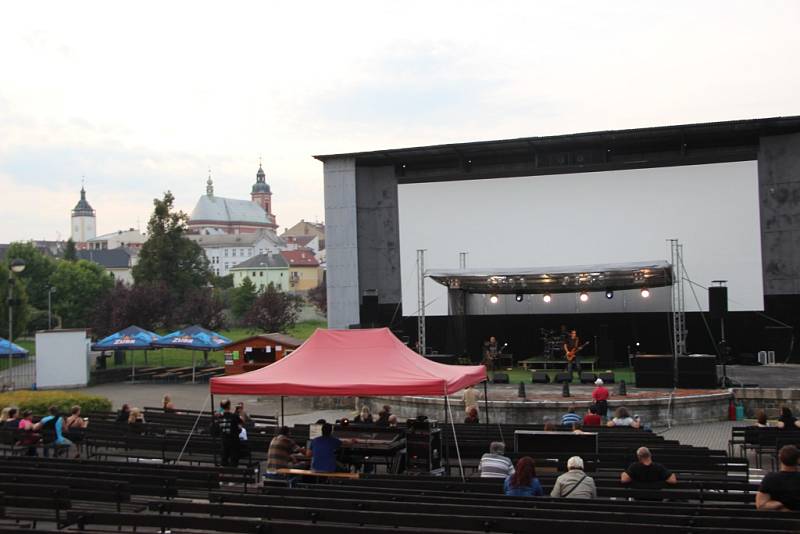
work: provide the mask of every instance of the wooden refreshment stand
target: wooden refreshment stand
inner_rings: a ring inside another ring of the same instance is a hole
[[[259,369],[281,359],[289,354],[303,343],[303,341],[281,333],[269,333],[254,336],[237,341],[226,346],[224,350],[225,364],[225,375],[232,375],[244,373]]]

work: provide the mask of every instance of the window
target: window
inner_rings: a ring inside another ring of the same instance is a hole
[[[259,274],[259,276],[263,277],[263,273],[264,275],[263,271],[260,271]]]
[[[227,271],[229,269],[229,265],[230,265],[227,261],[225,264],[225,270]]]
[[[227,257],[228,257],[228,249],[226,249],[228,248],[224,249],[224,256]]]
[[[245,255],[245,251],[244,249],[240,249],[240,254],[243,258]]]
[[[237,252],[235,248],[233,249],[232,250],[232,257],[236,257],[237,254],[235,253]]]
[[[255,277],[256,276],[256,272],[252,272],[252,276]]]

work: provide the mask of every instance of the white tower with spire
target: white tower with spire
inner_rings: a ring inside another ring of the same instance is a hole
[[[95,211],[86,200],[86,192],[83,184],[80,192],[81,198],[71,213],[71,238],[77,244],[86,242],[90,239],[96,237],[96,215]]]

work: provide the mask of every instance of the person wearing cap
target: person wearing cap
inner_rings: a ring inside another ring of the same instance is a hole
[[[610,394],[607,388],[604,387],[604,381],[599,377],[595,382],[596,387],[592,393],[592,398],[594,401],[596,409],[596,413],[603,418],[607,417],[608,405],[608,401]]]

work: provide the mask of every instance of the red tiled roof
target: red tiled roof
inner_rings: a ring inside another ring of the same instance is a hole
[[[281,254],[290,266],[295,266],[318,267],[319,263],[311,249],[299,249],[297,250],[293,250],[281,251]]]

